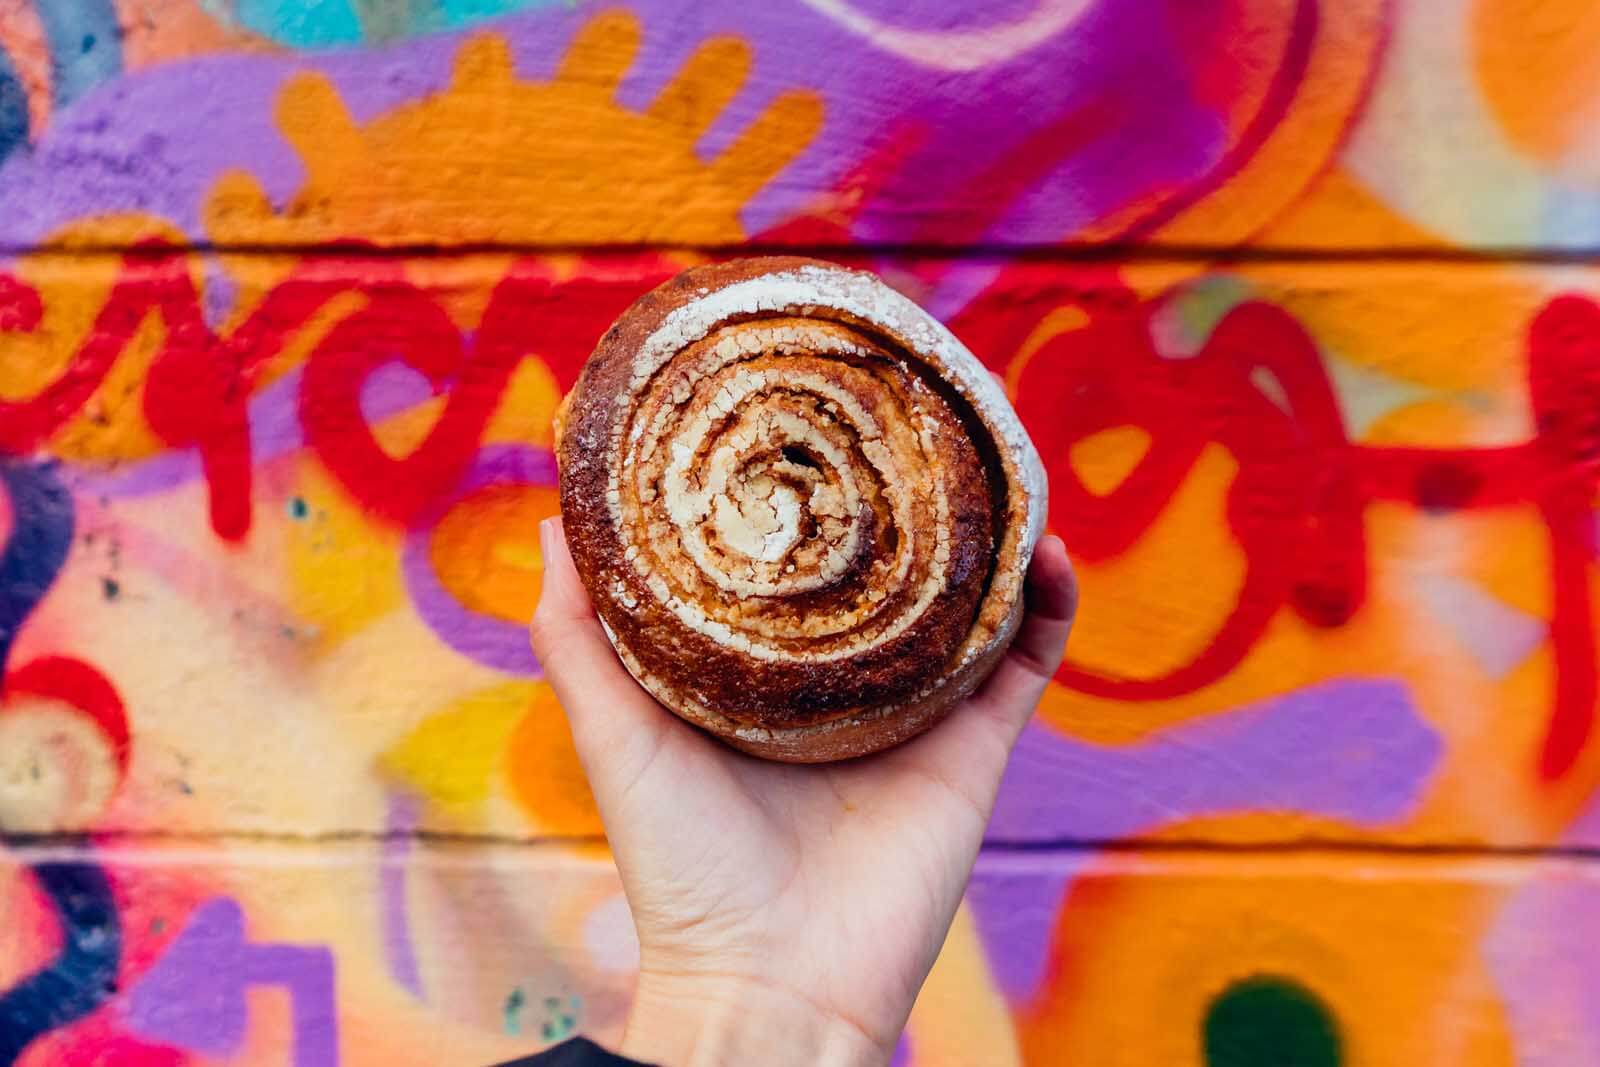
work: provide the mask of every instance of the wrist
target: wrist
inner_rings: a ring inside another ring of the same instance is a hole
[[[623,1056],[664,1067],[714,1067],[752,1063],[782,1067],[787,1064],[825,1064],[829,1067],[883,1067],[891,1057],[894,1035],[883,1041],[855,1020],[775,983],[744,976],[665,974],[641,970],[620,1050]]]

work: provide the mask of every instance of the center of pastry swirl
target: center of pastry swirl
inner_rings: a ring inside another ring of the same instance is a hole
[[[720,645],[764,661],[823,663],[894,645],[907,637],[957,647],[981,592],[990,549],[986,473],[967,430],[918,365],[847,323],[785,316],[724,324],[636,383],[630,417],[621,424],[620,461],[612,467],[607,501],[625,544],[624,557],[648,593],[689,629]]]

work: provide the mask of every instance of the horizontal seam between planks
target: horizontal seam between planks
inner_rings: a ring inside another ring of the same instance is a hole
[[[309,244],[198,243],[141,247],[122,244],[23,244],[0,241],[0,256],[47,255],[73,257],[180,254],[279,257],[362,258],[376,260],[427,257],[447,258],[480,255],[577,255],[594,258],[635,256],[641,253],[702,253],[721,256],[816,255],[849,258],[874,257],[917,258],[928,260],[1087,263],[1127,262],[1235,264],[1285,263],[1350,264],[1508,264],[1565,266],[1594,264],[1600,257],[1600,246],[1576,249],[1485,246],[1438,248],[1403,246],[1327,248],[1285,246],[1127,245],[1039,245],[904,243],[737,243],[721,245],[654,244],[618,244],[422,243],[376,246],[357,241]]]

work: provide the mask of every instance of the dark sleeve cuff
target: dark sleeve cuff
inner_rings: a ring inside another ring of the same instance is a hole
[[[578,1037],[564,1042],[533,1056],[500,1065],[498,1067],[651,1067],[645,1064],[613,1054],[585,1038]]]

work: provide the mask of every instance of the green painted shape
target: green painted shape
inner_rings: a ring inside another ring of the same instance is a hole
[[[1209,1067],[1341,1067],[1343,1060],[1337,1022],[1322,1000],[1294,980],[1262,974],[1233,983],[1212,1001],[1203,1024],[1204,1063]]]

